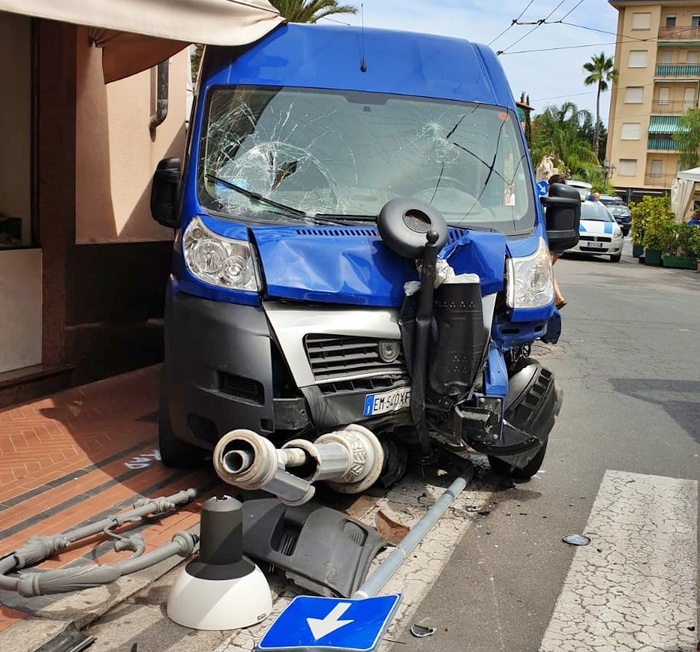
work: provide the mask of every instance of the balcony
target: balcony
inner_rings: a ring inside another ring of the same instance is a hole
[[[662,64],[656,66],[656,77],[670,77],[696,79],[700,77],[700,64]]]
[[[652,113],[662,115],[682,115],[690,108],[696,108],[697,104],[694,102],[687,102],[683,100],[663,101],[654,100],[652,103]]]
[[[664,151],[675,152],[679,150],[679,146],[675,141],[671,139],[657,138],[649,138],[647,142],[647,149],[649,150]]]
[[[676,174],[657,174],[646,172],[643,185],[661,188],[670,188],[672,183],[675,178]]]
[[[688,27],[676,26],[674,27],[660,27],[658,36],[659,40],[700,40],[700,27]]]

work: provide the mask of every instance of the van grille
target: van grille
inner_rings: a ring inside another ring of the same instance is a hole
[[[316,381],[322,381],[332,378],[344,378],[374,375],[396,375],[407,376],[407,371],[402,353],[394,363],[383,362],[379,356],[379,340],[372,338],[315,334],[305,336],[305,349]]]

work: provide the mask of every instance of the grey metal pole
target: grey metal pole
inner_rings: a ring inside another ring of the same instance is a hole
[[[408,533],[401,542],[379,566],[353,594],[351,598],[365,598],[375,596],[384,585],[396,571],[407,557],[424,537],[471,480],[473,476],[473,467],[455,479],[439,498]]]

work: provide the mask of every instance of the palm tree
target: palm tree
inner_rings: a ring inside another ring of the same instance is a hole
[[[579,177],[588,175],[587,169],[593,169],[597,162],[596,156],[591,149],[590,142],[584,135],[592,122],[590,112],[580,109],[572,102],[566,102],[560,106],[549,106],[545,108],[544,112],[535,118],[532,125],[532,143],[531,152],[533,161],[538,161],[545,155],[551,156],[556,161],[560,161],[569,173]]]
[[[277,9],[284,18],[291,22],[304,23],[316,23],[318,20],[334,14],[357,14],[357,8],[351,5],[339,5],[337,0],[270,0],[272,5]]]
[[[599,159],[600,116],[600,98],[601,92],[608,90],[608,82],[615,82],[619,72],[615,69],[612,57],[607,57],[603,51],[598,55],[593,55],[590,62],[586,62],[583,66],[584,70],[589,73],[584,80],[585,86],[597,85],[596,111],[594,137],[594,152]]]

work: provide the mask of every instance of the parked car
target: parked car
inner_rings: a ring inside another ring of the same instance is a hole
[[[590,183],[583,181],[572,179],[567,179],[566,183],[574,188],[578,191],[582,201],[587,199],[591,192],[592,186]]]
[[[608,206],[608,210],[609,210],[620,227],[625,237],[629,234],[631,222],[631,213],[629,207],[624,204],[619,205],[614,205]]]
[[[612,262],[620,262],[623,243],[623,232],[606,206],[599,202],[584,201],[581,205],[581,217],[579,230],[580,234],[579,243],[566,251],[586,254],[609,255]]]
[[[623,202],[619,196],[615,195],[608,195],[602,194],[598,197],[602,203],[608,207],[615,205],[621,205]]]

